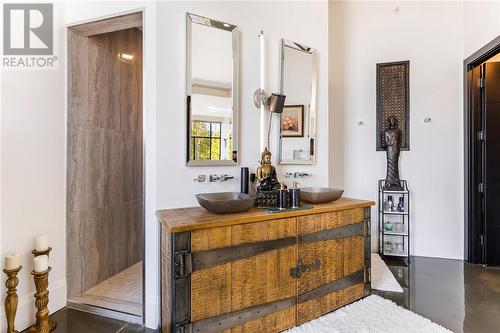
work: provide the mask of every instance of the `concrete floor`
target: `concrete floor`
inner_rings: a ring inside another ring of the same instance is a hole
[[[435,322],[456,333],[481,333],[500,332],[500,269],[468,264],[458,260],[454,260],[418,257],[413,257],[410,264],[409,271],[410,275],[409,288],[404,288],[406,294],[384,293],[379,294]],[[391,262],[387,261],[388,265],[391,269]]]
[[[161,331],[148,329],[140,325],[132,324],[122,321],[103,317],[76,310],[65,308],[55,313],[51,317],[57,321],[57,327],[54,333],[134,333],[158,333]],[[23,333],[29,333],[26,329]]]
[[[487,333],[500,331],[500,269],[494,268],[487,268],[477,265],[472,265],[455,260],[416,257],[412,257],[409,269],[409,288],[405,288],[405,294],[385,293],[380,294],[385,297],[394,300],[399,304],[443,326],[456,333]],[[58,327],[55,333],[133,333],[155,333],[160,331],[147,329],[138,325],[134,325],[69,309],[64,309],[52,315],[58,322]],[[387,262],[392,269],[391,262]]]

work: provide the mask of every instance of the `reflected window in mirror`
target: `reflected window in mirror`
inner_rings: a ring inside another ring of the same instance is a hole
[[[187,82],[188,138],[187,166],[208,165],[236,165],[238,161],[238,144],[237,140],[238,124],[238,81],[237,68],[238,60],[237,43],[238,39],[237,26],[192,14],[187,14]]]
[[[288,41],[283,39],[281,42],[281,66],[280,85],[281,93],[287,96],[285,105],[283,111],[280,116],[279,133],[279,164],[313,164],[315,160],[316,128],[317,70],[318,55],[316,50],[298,43]]]

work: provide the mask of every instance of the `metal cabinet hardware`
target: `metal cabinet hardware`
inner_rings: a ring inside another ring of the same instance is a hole
[[[176,251],[174,255],[174,264],[175,262],[174,276],[176,279],[185,277],[192,272],[192,256],[190,252],[188,251],[180,250],[182,251]]]
[[[286,172],[285,175],[286,178],[291,178],[291,177],[295,178],[299,178],[308,177],[312,176],[312,173],[301,171],[303,172],[299,172],[298,171],[294,172]]]
[[[308,272],[312,270],[319,269],[321,264],[319,260],[317,258],[313,263],[309,264],[304,264],[301,259],[297,259],[297,267],[290,269],[290,275],[295,278],[300,278],[304,272]]]
[[[185,322],[178,323],[175,325],[175,329],[174,333],[192,333],[192,327],[190,322],[185,321]]]
[[[210,175],[209,178],[210,182],[223,182],[232,179],[234,179],[234,176],[229,175],[225,174],[221,175],[217,175],[213,174],[214,175]]]
[[[206,175],[199,175],[192,180],[195,182],[205,182],[206,180]]]

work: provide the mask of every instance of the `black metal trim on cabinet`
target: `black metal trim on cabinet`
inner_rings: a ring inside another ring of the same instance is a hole
[[[286,238],[249,243],[207,251],[194,252],[191,254],[192,266],[192,271],[195,271],[223,264],[237,260],[255,256],[266,252],[287,247],[296,244],[296,237],[289,237]]]
[[[365,279],[364,296],[367,296],[371,294],[371,207],[365,207],[364,210],[365,227],[368,232],[365,232],[364,247],[364,257],[365,271],[367,275]]]
[[[296,305],[296,297],[291,297],[285,299],[263,304],[233,312],[212,317],[188,323],[181,323],[173,333],[217,333],[246,323],[251,321]]]
[[[321,286],[321,287],[314,289],[299,295],[298,298],[298,303],[302,303],[317,298],[325,296],[329,294],[346,288],[360,283],[365,282],[366,276],[365,269],[361,269],[361,270],[339,279]]]
[[[366,226],[368,221],[365,221],[357,223],[334,228],[306,234],[299,235],[299,243],[305,243],[322,241],[357,236],[365,236],[368,231]]]
[[[179,267],[179,263],[172,259],[171,264],[172,279],[171,277],[171,293],[172,297],[171,310],[171,315],[172,321],[171,328],[171,332],[179,332],[178,328],[182,326],[185,323],[191,321],[191,278],[190,274],[178,275],[176,277],[176,272],[183,270]],[[188,253],[191,249],[191,232],[183,232],[181,233],[176,233],[171,235],[172,239],[172,247],[171,251],[175,259],[175,254],[183,251]]]

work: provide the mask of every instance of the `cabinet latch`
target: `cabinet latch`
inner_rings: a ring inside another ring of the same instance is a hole
[[[371,268],[370,266],[366,266],[364,269],[364,283],[372,282],[371,281]]]
[[[174,278],[178,279],[179,278],[183,278],[187,276],[192,273],[192,259],[191,252],[183,250],[179,251],[176,251],[174,255]]]
[[[370,219],[368,219],[364,221],[364,227],[363,225],[364,229],[363,231],[364,233],[364,237],[369,237],[371,235],[371,231],[370,226],[371,222]]]
[[[314,269],[319,269],[321,264],[319,260],[317,258],[313,263],[309,264],[304,264],[301,259],[297,259],[297,267],[291,268],[290,271],[290,275],[295,278],[300,278],[304,272],[307,272]]]
[[[192,333],[192,327],[191,323],[187,321],[182,321],[184,322],[177,323],[175,326],[175,332],[173,333]]]

